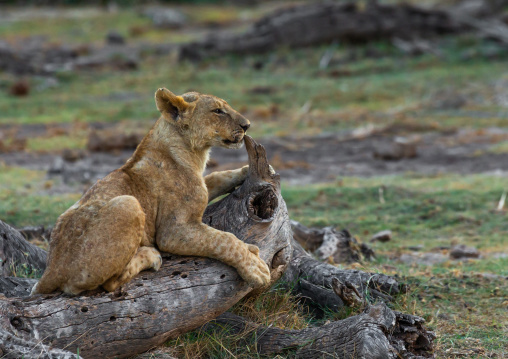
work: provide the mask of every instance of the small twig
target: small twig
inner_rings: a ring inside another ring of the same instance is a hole
[[[496,210],[499,211],[503,211],[504,209],[505,201],[507,196],[507,192],[505,191],[504,191],[498,203],[498,205]]]
[[[335,43],[332,43],[332,44],[325,52],[321,58],[319,62],[319,69],[324,70],[327,68],[330,62],[333,57],[334,52],[335,48]]]
[[[379,187],[378,191],[379,193],[379,201],[381,204],[385,204],[384,194],[384,190],[383,187]]]
[[[312,106],[312,102],[313,101],[309,100],[300,108],[299,112],[302,116],[303,115],[307,114],[310,110]]]

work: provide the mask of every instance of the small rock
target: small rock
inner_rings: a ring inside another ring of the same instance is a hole
[[[470,247],[463,245],[456,245],[451,248],[450,253],[450,258],[454,259],[471,258],[479,258],[480,254],[478,250],[474,247]]]
[[[110,30],[106,36],[106,43],[110,45],[121,45],[125,44],[125,38],[119,33],[113,30],[111,32]]]
[[[377,241],[381,242],[387,242],[391,240],[392,235],[392,231],[390,230],[383,230],[373,235],[369,242],[373,242]]]
[[[373,154],[374,158],[385,160],[399,160],[405,158],[413,158],[417,157],[417,149],[416,142],[402,137],[397,137],[393,144],[384,144],[378,145],[375,149]]]
[[[187,23],[187,19],[185,15],[179,11],[174,9],[159,7],[148,7],[143,11],[143,15],[151,19],[155,27],[169,29],[176,29],[181,28]]]
[[[62,153],[62,157],[65,161],[70,162],[75,162],[85,157],[85,155],[84,151],[77,149],[64,149]]]
[[[54,175],[55,174],[62,174],[64,171],[65,163],[62,157],[56,157],[49,169],[48,170],[48,174]]]

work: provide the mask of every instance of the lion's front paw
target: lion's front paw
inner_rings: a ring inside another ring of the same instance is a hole
[[[253,245],[249,245],[249,258],[248,256],[249,263],[240,270],[239,272],[243,279],[251,286],[255,288],[265,286],[269,284],[271,279],[270,271],[267,265],[259,256],[259,248]]]
[[[246,179],[248,176],[249,169],[249,165],[246,165],[239,169],[240,170],[239,172],[238,181],[239,183],[243,183]]]

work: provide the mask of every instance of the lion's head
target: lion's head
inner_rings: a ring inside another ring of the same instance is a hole
[[[250,122],[243,116],[232,108],[226,101],[215,96],[191,92],[178,96],[165,88],[159,88],[155,94],[155,99],[157,107],[166,121],[168,121],[175,125],[179,130],[190,142],[193,148],[205,148],[215,146],[229,148],[240,148],[243,143],[243,138],[247,130],[250,126]]]

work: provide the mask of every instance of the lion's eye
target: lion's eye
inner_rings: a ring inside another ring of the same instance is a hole
[[[218,108],[218,109],[213,110],[214,113],[219,114],[225,114],[225,113],[222,109]]]

